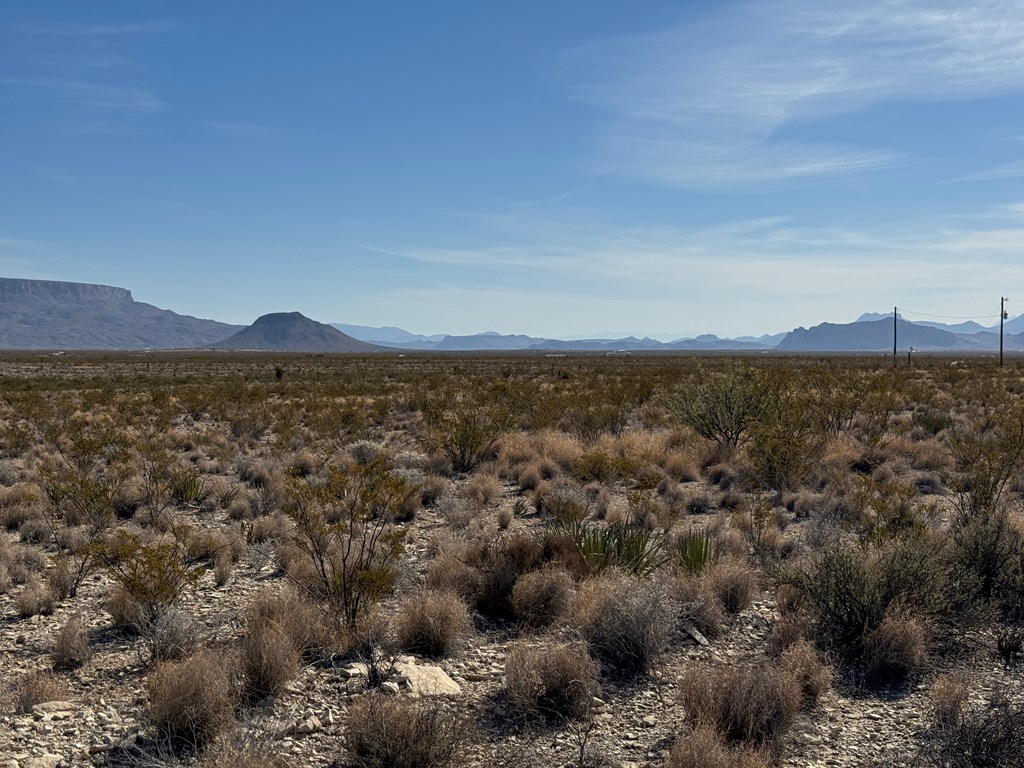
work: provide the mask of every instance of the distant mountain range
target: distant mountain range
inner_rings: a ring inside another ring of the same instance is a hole
[[[126,288],[67,282],[0,278],[0,349],[169,349],[173,348],[292,351],[301,352],[372,352],[390,350],[459,351],[500,351],[527,350],[556,353],[572,351],[614,352],[653,351],[685,351],[892,352],[894,319],[887,313],[866,313],[850,324],[825,323],[778,334],[727,339],[710,334],[664,342],[647,337],[603,338],[564,340],[489,332],[472,335],[421,335],[392,326],[380,327],[316,322],[297,312],[266,314],[247,327],[182,315],[134,300]],[[949,325],[932,321],[908,321],[898,315],[896,325],[897,349],[904,353],[910,348],[921,352],[990,353],[999,349],[998,325],[990,329],[972,321]],[[1004,323],[1006,351],[1024,351],[1024,314]]]

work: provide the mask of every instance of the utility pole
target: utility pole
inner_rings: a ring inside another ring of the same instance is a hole
[[[895,368],[897,364],[897,307],[894,305],[893,322],[893,364]]]
[[[1000,316],[1000,345],[999,366],[1003,367],[1004,359],[1004,322],[1007,317],[1007,313],[1005,309],[1005,303],[1008,299],[1005,297],[1001,297]]]

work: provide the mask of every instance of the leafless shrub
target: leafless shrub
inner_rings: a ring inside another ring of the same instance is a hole
[[[691,668],[685,671],[680,681],[681,702],[694,725],[707,725],[713,727],[729,741],[780,750],[785,735],[801,707],[801,687],[790,671],[764,664],[754,667]]]
[[[601,693],[598,679],[599,667],[583,643],[533,645],[516,645],[510,653],[506,662],[506,690],[511,708],[520,715],[542,717],[547,719],[586,718],[593,710],[593,699]]]
[[[154,620],[143,625],[139,629],[149,644],[150,653],[152,661],[172,661],[182,659],[194,652],[203,640],[203,628],[192,615],[181,609],[172,608]]]
[[[979,766],[997,766],[1001,768],[1021,768],[1024,764],[1024,710],[1019,703],[1015,703],[999,698],[993,698],[986,706],[964,710],[958,720],[939,730],[935,739],[924,743],[915,765],[933,766],[937,768],[975,768]]]
[[[619,573],[612,573],[585,581],[579,590],[571,622],[599,659],[627,673],[643,673],[648,671],[667,646],[677,618],[675,608],[663,587],[655,582],[627,576]]]
[[[524,574],[518,578],[512,591],[511,599],[513,612],[518,620],[529,627],[542,627],[550,624],[567,615],[571,607],[574,594],[574,581],[568,571],[558,568],[548,568]]]
[[[74,616],[68,620],[58,632],[55,638],[51,656],[54,668],[60,670],[73,669],[81,666],[88,661],[91,656],[91,652],[88,629],[80,617]]]
[[[216,736],[232,719],[232,688],[225,659],[211,652],[203,651],[183,661],[162,664],[151,673],[148,680],[150,718],[159,733],[165,738],[195,746],[201,746]]]
[[[346,723],[346,745],[349,756],[348,764],[356,768],[443,768],[465,765],[471,726],[466,719],[446,711],[440,701],[428,699],[410,700],[373,695],[363,699],[349,708]]]
[[[221,587],[225,586],[229,581],[234,568],[235,563],[231,555],[230,551],[224,550],[217,553],[214,558],[214,579],[216,586]]]
[[[426,590],[412,596],[401,605],[396,620],[396,633],[398,646],[408,652],[438,658],[451,655],[471,626],[469,614],[464,601],[454,593]]]

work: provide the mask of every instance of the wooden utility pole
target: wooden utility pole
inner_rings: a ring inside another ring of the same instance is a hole
[[[1000,314],[1000,343],[999,366],[1003,368],[1004,348],[1004,322],[1007,316],[1005,309],[1005,302],[1007,301],[1006,297],[1001,297]]]
[[[894,368],[897,364],[897,307],[894,305],[893,322],[893,362]]]

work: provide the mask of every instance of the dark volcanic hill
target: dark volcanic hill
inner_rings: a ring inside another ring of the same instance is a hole
[[[253,324],[229,337],[212,345],[215,349],[284,351],[295,352],[361,352],[378,351],[382,348],[353,338],[329,325],[314,321],[297,312],[273,313],[261,316]]]
[[[237,330],[238,326],[182,315],[134,300],[129,290],[110,286],[54,281],[0,278],[0,349],[100,349],[191,348],[205,346]]]

